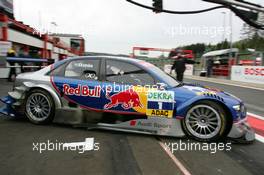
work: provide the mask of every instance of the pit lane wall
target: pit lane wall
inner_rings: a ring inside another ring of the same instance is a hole
[[[244,82],[253,83],[264,84],[264,66],[232,66],[231,73],[231,80]]]

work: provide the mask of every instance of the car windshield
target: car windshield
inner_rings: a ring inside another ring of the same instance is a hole
[[[170,87],[176,87],[180,85],[180,83],[172,77],[171,76],[167,74],[159,68],[153,65],[152,67],[151,65],[150,71],[154,73],[158,78],[159,80],[163,80],[161,81],[166,84]]]

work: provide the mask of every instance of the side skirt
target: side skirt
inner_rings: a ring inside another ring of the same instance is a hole
[[[181,121],[177,119],[167,119],[155,117],[152,117],[148,119],[142,119],[132,120],[125,122],[114,124],[99,123],[94,125],[88,124],[79,124],[73,126],[78,127],[83,127],[89,129],[103,129],[107,130],[120,131],[133,133],[137,133],[155,135],[166,136],[181,137],[185,136],[181,126]]]

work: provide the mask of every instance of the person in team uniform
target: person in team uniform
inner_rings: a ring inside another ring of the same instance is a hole
[[[176,74],[176,79],[181,82],[182,82],[184,77],[184,73],[186,69],[186,64],[193,64],[198,63],[199,65],[199,62],[195,62],[194,60],[188,59],[183,55],[183,51],[180,49],[176,49],[170,52],[172,53],[169,54],[169,58],[175,59],[174,63],[173,64],[171,70],[171,74],[174,69]]]
[[[13,81],[16,76],[16,68],[12,67],[11,67],[9,72],[8,81],[11,82]],[[7,53],[7,57],[15,57],[16,55],[15,50],[11,48],[12,49],[9,49]],[[11,61],[8,62],[10,66],[15,66],[15,62]]]

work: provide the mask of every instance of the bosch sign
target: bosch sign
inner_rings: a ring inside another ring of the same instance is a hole
[[[263,84],[264,84],[264,67],[262,66],[232,66],[231,80],[246,82],[256,83]]]
[[[247,75],[253,75],[260,76],[264,76],[264,67],[262,68],[245,68],[244,74]]]

